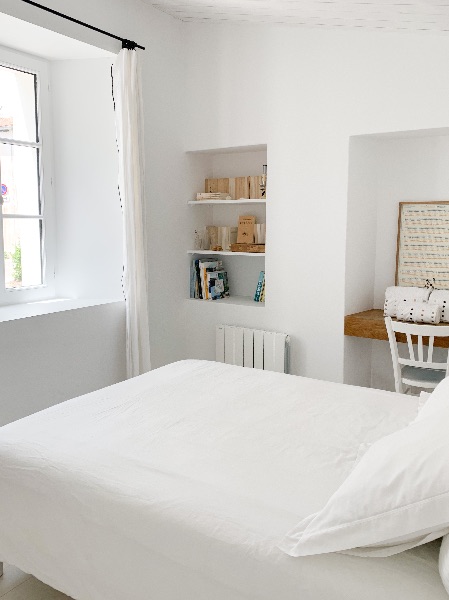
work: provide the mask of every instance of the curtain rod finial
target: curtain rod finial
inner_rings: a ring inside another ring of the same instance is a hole
[[[122,49],[135,50],[137,46],[138,45],[134,42],[129,40],[123,39],[122,42]]]

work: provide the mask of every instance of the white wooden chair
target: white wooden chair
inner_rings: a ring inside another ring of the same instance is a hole
[[[396,392],[405,394],[409,390],[404,390],[404,385],[414,387],[426,389],[434,389],[440,381],[449,375],[449,350],[446,362],[433,362],[434,343],[435,337],[449,337],[449,326],[418,324],[392,320],[390,317],[386,317],[385,322],[388,334],[393,365]],[[402,333],[406,335],[409,355],[409,359],[400,357],[395,333]],[[428,337],[428,349],[425,357],[423,337]],[[417,358],[416,356],[412,336],[417,336]]]

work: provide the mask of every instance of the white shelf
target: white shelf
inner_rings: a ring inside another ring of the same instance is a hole
[[[228,298],[224,298],[216,300],[205,300],[194,298],[189,298],[189,301],[194,302],[206,304],[223,305],[230,305],[249,306],[254,307],[261,308],[265,306],[265,302],[255,302],[252,297],[234,296]]]
[[[188,201],[188,205],[227,205],[232,206],[232,205],[266,204],[266,199],[240,199],[238,200],[192,200]]]
[[[245,252],[218,251],[206,250],[189,250],[186,252],[190,255],[211,255],[236,256],[259,257],[265,257],[265,253]]]
[[[201,232],[207,227],[237,226],[240,215],[254,215],[257,223],[266,223],[267,202],[266,193],[263,197],[251,198],[248,196],[262,196],[262,192],[250,194],[246,188],[237,189],[231,197],[236,199],[226,199],[226,194],[214,197],[212,193],[203,200],[197,200],[196,192],[200,190],[205,178],[223,178],[262,174],[262,165],[267,164],[267,144],[256,144],[254,145],[222,148],[202,147],[191,148],[188,161],[192,168],[192,186],[181,200],[180,210],[187,205],[187,211],[184,215],[187,230]],[[266,303],[254,302],[254,294],[261,271],[265,271],[266,259],[265,247],[263,252],[231,252],[229,244],[223,244],[221,240],[207,245],[219,248],[218,243],[227,250],[196,250],[192,248],[203,246],[195,243],[192,234],[185,248],[186,263],[192,263],[196,260],[220,260],[228,274],[229,286],[231,297],[212,301],[190,299],[190,305],[185,305],[186,310],[194,302],[200,307],[188,309],[196,316],[198,310],[205,313],[206,319],[213,322],[217,315],[221,314],[223,319],[233,322],[242,314],[250,321],[255,314],[251,307],[261,309]],[[215,308],[207,308],[207,304],[213,304]],[[272,201],[268,190],[268,202]],[[203,206],[203,208],[190,208],[193,206]],[[185,300],[190,295],[186,293]],[[223,308],[216,308],[220,304]]]
[[[237,146],[233,147],[219,148],[202,148],[189,150],[185,151],[189,154],[211,154],[215,155],[220,154],[245,153],[250,152],[258,152],[267,150],[267,144],[254,144],[256,145]]]

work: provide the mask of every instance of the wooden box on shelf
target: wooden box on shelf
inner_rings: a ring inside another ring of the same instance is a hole
[[[250,199],[261,199],[263,198],[262,194],[261,187],[263,180],[263,176],[252,176],[248,178],[249,180],[249,191],[250,195],[249,196]]]
[[[265,244],[256,244],[238,243],[234,243],[236,244],[231,244],[230,249],[231,247],[231,252],[238,252],[259,253],[265,253]]]
[[[249,181],[247,177],[237,177],[233,178],[210,178],[205,180],[205,193],[214,193],[218,192],[230,194],[232,200],[236,200],[241,198],[250,199]]]
[[[220,178],[209,178],[205,179],[205,193],[225,193],[230,195],[232,200],[247,199],[263,199],[261,188],[263,180],[263,176],[250,176],[246,177]]]
[[[225,193],[229,193],[229,178],[216,178],[212,179],[205,179],[205,192],[208,193],[218,193],[216,192]]]

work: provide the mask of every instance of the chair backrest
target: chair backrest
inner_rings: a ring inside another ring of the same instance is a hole
[[[414,367],[445,371],[445,376],[449,376],[449,352],[445,362],[433,362],[434,344],[435,338],[449,337],[449,326],[418,324],[393,320],[389,317],[385,317],[385,321],[391,350],[396,387],[397,391],[401,390],[402,386],[401,381],[401,370],[400,365],[408,365]],[[395,333],[401,333],[406,336],[409,358],[400,358]],[[426,353],[423,338],[428,338],[428,348]],[[418,339],[414,345],[412,335]],[[415,344],[417,352],[415,352]]]

